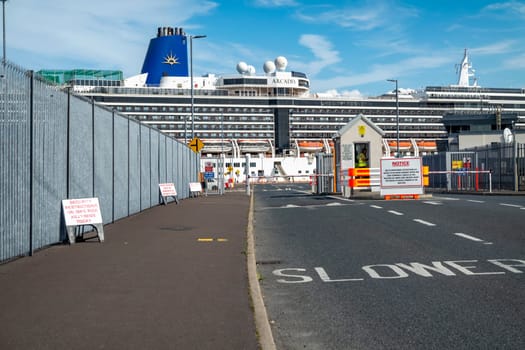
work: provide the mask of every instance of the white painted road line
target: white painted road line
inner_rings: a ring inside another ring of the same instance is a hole
[[[455,235],[461,237],[477,242],[483,242],[483,244],[487,245],[491,245],[494,243],[490,242],[486,242],[483,240],[479,238],[463,233],[452,233]]]
[[[523,209],[523,206],[521,205],[512,204],[504,203],[500,203],[500,205],[505,206],[517,208]]]
[[[474,200],[470,199],[471,200],[467,200],[468,202],[477,203],[485,203],[485,201],[478,200]]]
[[[441,202],[429,201],[425,201],[422,203],[433,205],[442,205],[442,203]]]
[[[436,224],[428,222],[424,220],[420,219],[413,219],[413,221],[429,226],[436,226]]]
[[[473,236],[468,235],[464,233],[459,233],[460,232],[456,233],[452,233],[457,236],[458,236],[474,241],[479,242],[483,242],[483,240]]]
[[[452,201],[456,201],[460,200],[459,198],[447,197],[445,197],[437,196],[438,199],[448,200]]]
[[[389,213],[400,216],[404,215],[403,213],[392,210],[388,210]]]
[[[377,209],[382,209],[382,207],[377,205],[370,205],[370,207]]]
[[[297,208],[300,206],[292,204],[288,204],[284,206],[281,207],[284,208]]]

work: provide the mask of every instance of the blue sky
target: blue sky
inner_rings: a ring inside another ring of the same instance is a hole
[[[148,44],[159,26],[183,27],[188,34],[208,36],[194,41],[194,75],[213,73],[218,75],[235,73],[235,66],[240,60],[253,65],[260,74],[263,63],[283,55],[288,59],[288,69],[306,73],[310,79],[312,92],[336,91],[346,95],[378,95],[394,88],[386,79],[399,79],[399,87],[417,89],[429,86],[454,84],[457,80],[455,65],[462,59],[464,48],[468,49],[480,85],[487,87],[525,87],[525,1],[447,0],[434,1],[406,0],[313,1],[301,0],[263,0],[213,1],[189,0],[89,0],[7,0],[6,5],[6,33],[7,59],[27,69],[65,69],[82,68],[122,70],[125,77],[139,74]]]

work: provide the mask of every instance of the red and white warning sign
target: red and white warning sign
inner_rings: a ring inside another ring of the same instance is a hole
[[[160,183],[159,186],[161,192],[161,196],[164,197],[173,196],[177,196],[177,192],[174,183]]]
[[[385,158],[381,159],[380,178],[380,185],[381,195],[415,194],[416,195],[423,194],[422,165],[421,158],[413,157],[411,158]]]
[[[102,224],[102,218],[98,198],[83,198],[79,199],[70,199],[62,200],[63,209],[66,226],[91,225],[98,224]]]

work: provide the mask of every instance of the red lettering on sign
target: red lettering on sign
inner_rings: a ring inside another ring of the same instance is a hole
[[[407,166],[409,165],[409,161],[394,161],[393,163],[392,161],[392,166]]]

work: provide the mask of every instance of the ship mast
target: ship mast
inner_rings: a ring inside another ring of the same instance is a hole
[[[466,49],[465,48],[464,52],[464,56],[462,61],[459,65],[459,74],[457,86],[464,87],[476,87],[477,85],[477,80],[474,75],[474,71],[470,62],[469,61],[469,57]],[[473,85],[470,85],[470,78],[474,76],[474,80]]]

